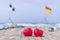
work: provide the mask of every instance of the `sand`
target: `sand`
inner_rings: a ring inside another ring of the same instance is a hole
[[[60,30],[57,30],[53,32],[49,32],[47,27],[37,27],[43,30],[44,32],[43,37],[34,37],[34,35],[30,37],[27,37],[23,36],[22,31],[24,28],[16,28],[4,30],[0,30],[0,40],[60,40]],[[33,29],[36,27],[31,27]]]

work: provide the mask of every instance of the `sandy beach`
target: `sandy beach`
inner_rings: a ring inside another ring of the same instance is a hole
[[[21,28],[16,28],[3,30],[0,30],[0,40],[60,40],[60,30],[57,30],[53,32],[49,32],[48,29],[48,27],[37,27],[43,30],[44,31],[43,36],[44,37],[34,37],[34,35],[30,37],[27,37],[23,36],[22,31],[24,28],[23,28],[19,27]],[[31,27],[33,29],[36,27]]]

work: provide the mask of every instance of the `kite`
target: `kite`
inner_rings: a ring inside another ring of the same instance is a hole
[[[12,11],[15,11],[15,8],[12,8]]]
[[[9,7],[12,8],[12,4],[10,4]]]
[[[52,9],[46,6],[45,8],[45,12],[49,14],[51,13]]]

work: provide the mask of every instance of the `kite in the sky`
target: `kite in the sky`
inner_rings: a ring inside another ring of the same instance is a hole
[[[15,8],[12,8],[12,11],[15,11]]]
[[[45,12],[49,14],[51,13],[52,9],[46,6],[45,8]]]
[[[10,4],[9,7],[12,8],[12,4]]]

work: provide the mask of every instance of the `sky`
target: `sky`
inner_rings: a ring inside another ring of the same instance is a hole
[[[11,20],[16,23],[60,23],[60,10],[59,12],[60,8],[60,4],[59,6],[60,2],[60,0],[56,1],[58,0],[0,0],[0,23],[9,23],[10,22],[9,19],[9,15],[10,13]],[[48,14],[44,11],[46,6],[50,7],[52,10],[50,14]],[[15,8],[15,11],[13,13],[12,8],[9,7],[9,4],[12,4],[13,8]]]

